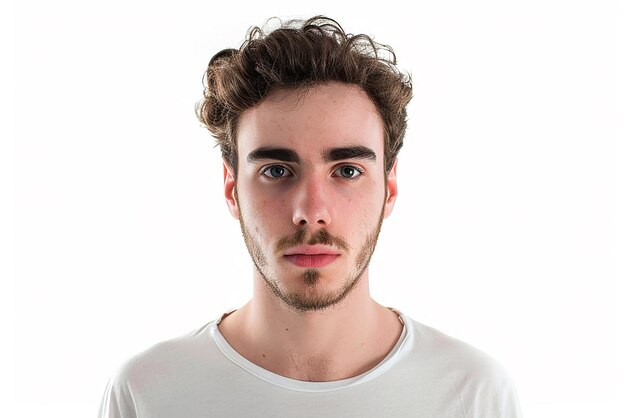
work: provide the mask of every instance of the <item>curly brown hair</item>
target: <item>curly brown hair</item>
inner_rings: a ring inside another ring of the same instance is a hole
[[[386,174],[390,171],[402,145],[407,123],[407,106],[412,97],[411,75],[401,72],[396,65],[396,57],[391,47],[374,42],[371,36],[346,34],[337,21],[323,16],[316,16],[306,20],[292,20],[282,23],[280,27],[267,33],[257,26],[250,28],[246,39],[239,49],[224,49],[213,56],[204,75],[204,100],[196,104],[196,115],[218,141],[224,159],[237,174],[237,145],[236,136],[238,120],[242,113],[258,104],[274,89],[291,89],[310,88],[326,82],[339,82],[356,85],[364,90],[377,108],[384,126],[385,142],[384,157]]]

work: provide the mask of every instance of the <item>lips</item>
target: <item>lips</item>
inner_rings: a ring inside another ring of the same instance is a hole
[[[340,255],[338,252],[331,248],[326,246],[300,246],[289,250],[283,255],[288,261],[297,266],[307,268],[320,268],[328,265],[335,261]]]

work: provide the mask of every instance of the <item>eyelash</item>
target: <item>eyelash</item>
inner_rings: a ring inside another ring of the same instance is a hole
[[[293,176],[293,172],[288,168],[282,165],[275,164],[266,167],[261,170],[261,175],[267,179],[271,181],[277,181],[290,176],[271,177],[266,174],[273,168],[281,168]],[[353,181],[356,180],[364,174],[364,170],[356,166],[347,164],[339,167],[334,170],[333,173],[338,171],[347,167],[354,169],[358,175],[353,177],[349,177],[337,176],[347,180]]]
[[[267,179],[271,181],[276,181],[281,179],[285,177],[286,176],[276,177],[271,177],[265,174],[268,172],[273,168],[281,168],[290,173],[291,173],[292,176],[293,174],[290,169],[284,166],[275,164],[266,167],[261,170],[261,175],[265,177]]]
[[[353,177],[348,177],[338,176],[344,179],[353,181],[358,179],[364,172],[365,171],[356,166],[352,165],[342,165],[332,172],[334,173],[342,169],[346,168],[350,168],[354,169],[356,173],[358,173],[359,174]]]

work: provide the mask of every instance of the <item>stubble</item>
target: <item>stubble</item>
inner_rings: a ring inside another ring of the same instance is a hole
[[[364,243],[358,250],[353,271],[345,277],[341,288],[336,291],[320,292],[319,288],[321,273],[319,269],[306,269],[302,274],[303,288],[296,292],[286,292],[281,288],[279,277],[272,277],[267,260],[260,244],[249,231],[244,220],[245,216],[241,211],[241,207],[238,203],[240,210],[240,225],[247,249],[257,270],[272,293],[290,309],[300,313],[323,310],[330,308],[340,303],[346,298],[359,282],[372,257],[382,226],[384,215],[384,204],[380,213],[377,224],[367,235]],[[293,234],[279,239],[273,249],[275,257],[280,255],[286,249],[303,244],[312,245],[320,244],[334,246],[349,253],[351,248],[345,239],[331,234],[325,229],[319,229],[307,240],[307,230],[303,228],[298,230]]]

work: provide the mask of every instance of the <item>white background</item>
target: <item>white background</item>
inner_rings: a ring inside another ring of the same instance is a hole
[[[415,95],[409,109],[409,128],[399,163],[399,196],[394,213],[385,223],[371,267],[371,294],[382,304],[398,308],[415,319],[476,346],[498,359],[515,378],[526,417],[623,417],[623,341],[616,332],[623,329],[624,252],[624,194],[624,100],[615,91],[624,91],[624,72],[624,20],[615,1],[436,1],[408,3],[316,2],[301,7],[290,1],[229,2],[81,1],[19,1],[1,7],[3,54],[14,66],[3,65],[1,163],[2,203],[2,362],[0,415],[4,417],[95,417],[108,377],[123,360],[155,343],[195,330],[227,309],[241,306],[251,296],[251,265],[236,221],[229,216],[221,194],[222,176],[219,151],[194,116],[194,105],[202,96],[202,74],[212,54],[226,47],[239,47],[248,28],[273,16],[286,18],[325,14],[338,20],[349,33],[367,33],[395,48],[401,68],[413,74]]]

